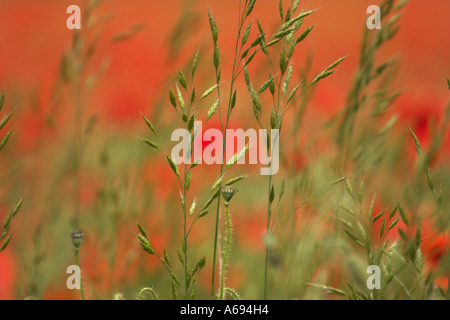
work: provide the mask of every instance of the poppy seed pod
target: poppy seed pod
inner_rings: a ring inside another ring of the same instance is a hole
[[[71,234],[72,242],[75,248],[79,248],[82,242],[84,235],[84,233],[80,231],[76,231],[72,233]]]
[[[223,197],[225,201],[225,202],[229,202],[233,196],[238,190],[232,187],[228,186],[225,186],[221,188],[221,192]]]

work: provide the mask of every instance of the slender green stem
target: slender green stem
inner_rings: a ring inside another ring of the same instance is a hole
[[[75,225],[76,229],[79,229],[80,203],[79,199],[80,195],[80,171],[81,149],[81,137],[82,115],[82,102],[81,98],[82,92],[80,68],[81,63],[76,57],[74,63],[75,74],[75,78],[73,81],[73,92],[75,100],[75,117],[74,148],[74,164],[75,186],[74,190],[75,210]]]
[[[183,212],[184,220],[183,244],[184,254],[184,266],[185,288],[185,299],[188,299],[189,284],[188,267],[188,257],[187,234],[187,202],[186,204],[187,198],[187,180],[188,170],[187,161],[185,161],[184,168],[183,194],[184,200]],[[187,116],[189,120],[190,113],[192,106],[191,102],[187,110]],[[187,125],[185,123],[186,130],[188,130]],[[184,140],[188,141],[187,136]],[[188,92],[188,98],[191,96]],[[191,150],[191,148],[187,148],[187,150]],[[188,157],[192,157],[191,153]]]
[[[79,260],[79,248],[75,248],[75,256],[76,264],[80,270],[80,287],[81,299],[84,300],[85,300],[83,284],[81,273],[81,269]]]
[[[229,211],[229,202],[225,201],[224,203],[226,220],[227,224],[227,234],[224,253],[222,261],[221,269],[220,288],[218,298],[218,300],[222,300],[224,297],[223,293],[224,293],[225,274],[225,270],[228,258],[231,242],[231,221]]]
[[[189,287],[188,280],[188,258],[187,237],[187,220],[186,201],[186,197],[187,193],[186,186],[186,176],[187,164],[185,164],[185,169],[184,186],[183,184],[184,192],[183,190],[184,196],[184,227],[184,235],[183,239],[184,243],[184,263],[185,283],[185,299],[188,299],[188,285]]]
[[[228,126],[231,113],[231,104],[235,82],[237,77],[237,72],[236,67],[239,50],[239,42],[245,18],[242,14],[239,18],[239,22],[238,35],[236,40],[235,49],[234,59],[232,71],[232,75],[230,89],[225,127],[223,127],[220,113],[221,129],[223,133],[223,147],[221,167],[220,172],[220,176],[222,176],[224,171],[225,148],[226,146],[226,131]],[[213,258],[212,274],[211,287],[211,297],[214,297],[215,277],[218,239],[220,207],[220,195],[217,201],[216,217],[214,241]],[[243,10],[244,14],[247,6],[247,0]],[[241,0],[239,3],[239,8],[241,8]],[[218,88],[218,92],[220,92],[219,87]],[[217,75],[217,69],[216,71],[216,77]],[[219,111],[220,109],[220,103],[219,105]]]
[[[216,217],[215,230],[214,243],[213,260],[212,273],[211,292],[211,296],[214,296],[215,273],[216,267],[217,248],[218,238],[219,217],[220,207],[220,196],[218,197],[217,206]],[[221,174],[223,171],[223,163],[221,166]]]
[[[142,300],[144,293],[149,292],[153,296],[154,300],[158,300],[158,297],[156,293],[153,289],[154,288],[146,287],[142,289],[141,288],[141,292],[140,290],[138,297],[138,300]]]
[[[265,261],[264,282],[264,300],[268,299],[267,298],[267,289],[268,269],[269,249],[267,241],[266,242],[265,257]],[[266,237],[267,237],[270,230],[271,214],[271,207],[270,196],[272,181],[272,175],[269,175],[269,188],[268,192],[269,196],[268,199],[267,220],[266,233]]]

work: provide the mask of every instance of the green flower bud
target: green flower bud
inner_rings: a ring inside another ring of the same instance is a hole
[[[223,197],[225,201],[225,202],[229,202],[233,196],[238,190],[230,186],[224,186],[221,188],[221,192]]]
[[[79,248],[82,242],[84,235],[84,233],[80,231],[76,231],[72,233],[71,234],[72,242],[75,248]]]

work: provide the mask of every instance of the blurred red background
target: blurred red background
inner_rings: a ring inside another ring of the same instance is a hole
[[[192,1],[188,4],[198,15],[194,17],[198,30],[190,36],[183,52],[170,60],[169,34],[184,9],[182,1],[106,0],[100,7],[98,13],[113,13],[113,19],[104,25],[98,47],[98,55],[110,59],[109,67],[90,97],[91,112],[97,114],[102,124],[112,132],[120,131],[135,135],[142,128],[140,111],[151,114],[150,106],[167,94],[160,89],[167,85],[167,79],[191,57],[197,48],[207,51],[211,49],[207,12],[209,7],[216,18],[220,33],[219,42],[222,60],[226,66],[230,64],[236,28],[237,1],[224,0]],[[72,44],[72,32],[66,28],[66,9],[73,1],[1,0],[0,5],[0,88],[5,88],[9,108],[18,108],[14,121],[14,152],[21,156],[32,155],[39,137],[51,137],[52,133],[45,125],[45,117],[51,103],[51,94],[63,52]],[[429,119],[439,119],[449,98],[445,80],[450,74],[450,18],[450,0],[413,0],[405,7],[398,36],[381,52],[380,61],[395,54],[400,59],[394,87],[402,88],[404,92],[396,101],[396,111],[400,113],[402,120],[413,128],[426,146]],[[333,113],[344,105],[358,59],[362,28],[367,17],[366,7],[381,1],[351,0],[305,0],[299,5],[305,9],[321,8],[307,21],[316,28],[296,53],[295,60],[298,66],[303,64],[308,54],[314,54],[313,69],[318,72],[338,57],[349,55],[333,76],[318,87],[310,110],[319,116]],[[0,257],[0,299],[13,298],[13,286],[17,280],[13,253],[7,249]],[[276,0],[258,0],[254,15],[269,27],[279,20]],[[111,44],[110,40],[114,35],[126,31],[137,23],[143,23],[146,27],[124,43]],[[252,235],[261,233],[265,227],[250,219],[246,223]],[[440,239],[429,245],[433,251],[437,245],[443,250]],[[212,64],[207,57],[200,67],[207,68]],[[83,8],[88,1],[76,1]],[[93,63],[99,66],[101,61],[97,59]],[[440,254],[433,252],[431,260]]]

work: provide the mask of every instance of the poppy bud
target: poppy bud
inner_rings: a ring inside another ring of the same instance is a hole
[[[84,233],[80,231],[76,231],[72,233],[71,234],[72,242],[75,248],[79,248],[80,244],[81,245],[84,235]]]
[[[232,187],[228,186],[225,186],[221,188],[221,192],[223,197],[225,201],[225,202],[229,202],[233,196],[238,190]]]

